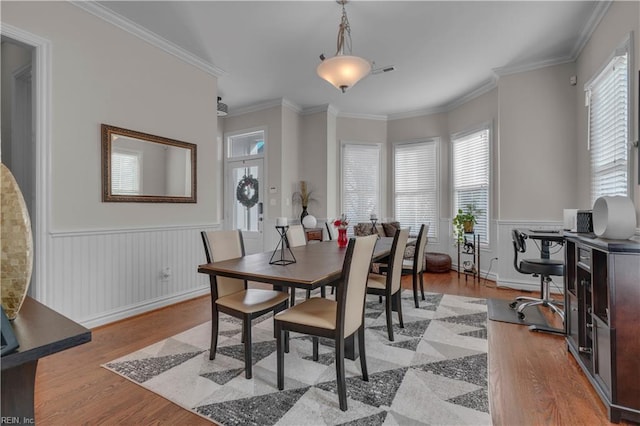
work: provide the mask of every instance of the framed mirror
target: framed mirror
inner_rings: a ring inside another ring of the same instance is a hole
[[[196,203],[197,184],[196,180],[197,146],[193,144],[108,125],[101,124],[102,144],[102,202],[151,202],[174,203]]]

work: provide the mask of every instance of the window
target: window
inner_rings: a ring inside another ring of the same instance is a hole
[[[141,178],[140,174],[142,169],[142,153],[131,151],[118,150],[112,152],[111,171],[112,195],[139,195],[142,193],[141,182]]]
[[[601,196],[608,195],[628,195],[629,170],[628,151],[629,117],[628,113],[629,103],[629,87],[628,52],[618,52],[602,71],[589,83],[585,86],[587,99],[589,128],[588,133],[588,147],[590,151],[591,169],[591,203]]]
[[[360,222],[369,222],[371,213],[380,216],[381,151],[380,144],[362,144],[344,143],[342,147],[342,211],[347,217],[351,225]]]
[[[260,130],[251,132],[232,135],[227,137],[227,158],[232,158],[241,157],[263,155],[264,153],[265,139],[265,130]]]
[[[394,144],[394,217],[404,226],[410,226],[413,233],[417,234],[422,223],[429,225],[429,231],[428,235],[430,239],[437,240],[439,216],[438,193],[438,153],[436,140],[430,140],[421,142]]]
[[[480,212],[476,214],[477,223],[474,231],[479,234],[482,243],[489,244],[489,149],[490,131],[488,126],[478,131],[452,136],[452,155],[454,216],[460,208],[465,210],[467,205],[473,205]]]

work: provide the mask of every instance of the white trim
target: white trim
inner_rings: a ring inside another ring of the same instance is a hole
[[[186,230],[193,230],[200,231],[206,229],[222,229],[222,223],[209,223],[207,224],[177,225],[151,226],[149,227],[113,228],[90,229],[67,231],[51,231],[50,236],[54,238],[81,237],[87,236],[104,235],[130,234],[152,232]]]
[[[35,114],[32,118],[35,130],[35,166],[36,170],[35,183],[36,204],[35,223],[35,244],[33,294],[36,299],[46,304],[47,300],[48,281],[51,276],[50,244],[49,231],[51,220],[51,156],[50,152],[51,140],[51,102],[52,72],[51,41],[3,22],[0,28],[0,34],[29,46],[33,48],[32,77]]]
[[[80,1],[68,0],[71,4],[135,36],[146,42],[203,71],[216,77],[221,77],[228,74],[227,72],[213,64],[208,62],[145,28],[100,4],[94,1]]]
[[[573,62],[577,59],[571,56],[563,56],[561,57],[551,58],[536,62],[512,66],[498,67],[493,69],[493,71],[496,75],[500,77],[512,74],[521,73],[535,70],[552,66]]]
[[[124,308],[117,309],[94,316],[79,320],[78,322],[85,327],[89,328],[93,328],[104,325],[164,307],[205,295],[209,293],[210,289],[208,285],[202,287],[190,290],[180,293],[143,302],[128,306]]]
[[[387,121],[389,116],[385,115],[363,114],[354,113],[337,113],[337,117],[341,118],[362,119],[382,121]]]
[[[296,104],[291,101],[284,98],[278,98],[243,107],[238,108],[234,108],[224,119],[231,117],[240,116],[245,114],[252,113],[275,107],[286,107],[292,110],[297,113],[302,114],[303,112],[302,108]]]
[[[613,0],[601,0],[597,1],[593,12],[587,23],[584,27],[570,55],[574,60],[577,59],[580,54],[600,22],[606,14]]]

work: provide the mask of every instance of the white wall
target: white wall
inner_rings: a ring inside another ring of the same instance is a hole
[[[44,275],[44,289],[37,297],[44,303],[71,318],[93,326],[208,291],[208,281],[195,270],[204,260],[197,230],[216,228],[221,218],[217,215],[220,196],[217,184],[221,179],[221,169],[209,166],[218,162],[215,119],[217,79],[126,32],[66,2],[2,2],[2,22],[51,41],[51,130],[49,194],[52,206],[48,232],[49,262]],[[198,204],[101,203],[100,123],[113,125],[198,144]],[[160,269],[170,267],[173,275],[167,280],[161,280]]]
[[[332,174],[327,168],[330,156],[330,146],[328,142],[327,111],[302,116],[299,152],[298,173],[300,180],[305,180],[314,192],[313,197],[316,201],[309,206],[309,212],[318,218],[325,218],[335,212],[328,211],[329,198],[335,193],[335,188],[330,185]],[[295,212],[301,211],[297,205]]]
[[[500,174],[499,183],[500,190],[499,219],[550,220],[562,220],[564,208],[577,208],[577,199],[575,137],[575,125],[574,110],[577,87],[570,85],[570,76],[575,75],[574,63],[569,63],[501,77],[499,81],[499,170]]]

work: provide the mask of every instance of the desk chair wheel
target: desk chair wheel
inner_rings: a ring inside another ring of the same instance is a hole
[[[515,309],[517,305],[517,301],[514,301],[509,304],[510,308]]]

